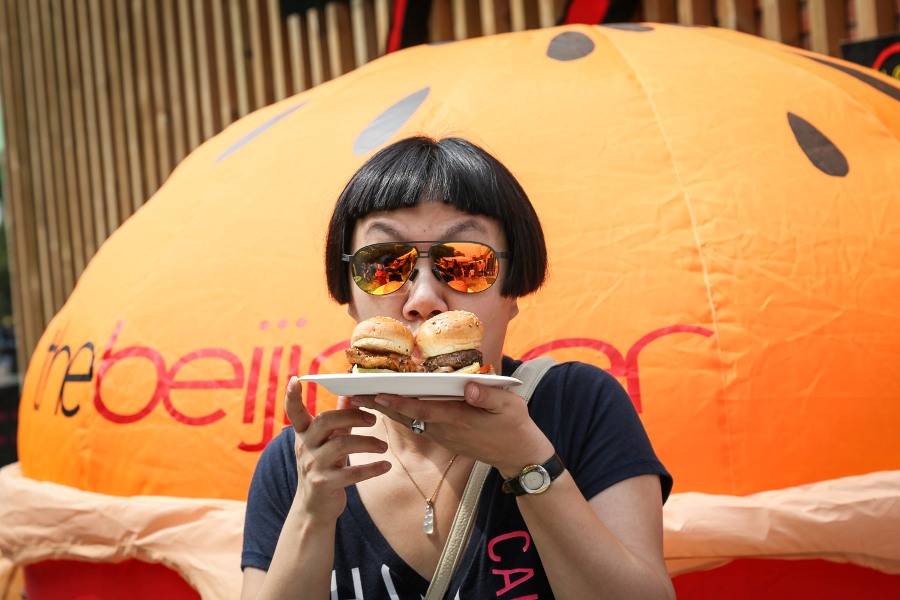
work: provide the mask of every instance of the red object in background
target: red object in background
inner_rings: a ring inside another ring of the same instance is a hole
[[[159,563],[150,563],[131,559],[120,563],[99,563],[65,560],[45,561],[29,565],[24,568],[25,588],[28,600],[122,600],[123,590],[127,590],[127,600],[200,600],[200,595],[178,573]]]
[[[877,70],[881,70],[887,61],[892,57],[900,55],[900,42],[892,44],[880,52],[871,66]]]
[[[900,598],[900,575],[893,575],[847,563],[839,563],[822,560],[791,560],[739,559],[714,569],[689,573],[672,578],[678,600],[709,600],[725,598],[732,600],[802,600],[806,599],[827,600],[845,600],[849,598]]]
[[[566,6],[561,24],[598,24],[603,22],[610,4],[609,0],[570,0]]]
[[[432,0],[417,0],[413,3],[406,0],[394,0],[391,23],[386,49],[386,54],[405,48],[427,43],[428,39],[428,25],[431,13]]]
[[[395,0],[394,5],[392,24],[388,39],[386,52],[388,53],[396,51],[404,47],[402,41],[404,25],[406,21],[406,16],[407,0]]]

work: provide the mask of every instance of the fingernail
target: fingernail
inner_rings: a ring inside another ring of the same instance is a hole
[[[470,401],[477,401],[480,395],[480,388],[475,383],[470,383],[466,389],[466,399]]]
[[[355,397],[353,397],[350,402],[351,405],[355,407],[361,407],[365,406],[365,403]]]
[[[390,400],[387,398],[380,395],[376,395],[374,399],[374,401],[380,405],[385,407],[389,407],[390,405]]]
[[[373,413],[364,412],[364,421],[368,424],[374,424],[376,421],[376,417]]]

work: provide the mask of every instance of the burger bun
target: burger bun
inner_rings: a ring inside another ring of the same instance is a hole
[[[461,310],[455,310],[439,314],[425,321],[418,329],[415,340],[421,354],[426,359],[440,355],[467,350],[479,349],[484,333],[484,328],[482,323],[476,315],[470,312]]]
[[[352,332],[351,341],[351,347],[377,353],[394,353],[404,355],[410,355],[416,342],[411,332],[401,321],[388,317],[373,317],[359,322]]]

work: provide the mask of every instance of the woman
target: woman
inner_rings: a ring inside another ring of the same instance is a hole
[[[547,371],[528,406],[513,392],[469,384],[462,402],[437,402],[391,395],[339,397],[338,408],[312,417],[304,407],[298,380],[289,381],[285,403],[292,424],[264,450],[251,486],[245,529],[243,598],[421,598],[427,591],[473,463],[479,459],[493,467],[482,491],[474,530],[446,597],[465,599],[502,598],[674,598],[662,553],[662,506],[673,481],[655,456],[634,408],[618,381],[600,369],[580,363],[564,363]],[[475,313],[484,324],[483,359],[509,376],[519,363],[501,354],[508,323],[518,314],[517,299],[540,288],[548,265],[540,223],[524,191],[506,168],[483,150],[461,139],[415,137],[399,141],[373,155],[351,179],[338,200],[329,227],[325,260],[330,294],[358,321],[374,316],[393,316],[415,331],[428,317],[457,308]],[[351,265],[364,264],[379,253],[410,252],[409,245],[418,249],[418,259],[397,290],[381,295],[376,283],[351,277]],[[463,272],[446,281],[430,256],[465,247],[456,241],[477,242],[479,255],[498,266],[496,277],[468,280]],[[527,493],[515,482],[525,466],[555,465],[560,473],[542,494]],[[423,508],[433,508],[434,530],[423,532]]]

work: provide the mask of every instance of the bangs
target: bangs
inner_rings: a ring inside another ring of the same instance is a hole
[[[462,152],[457,139],[449,138],[435,143],[425,137],[428,143],[391,147],[376,155],[367,164],[370,168],[361,171],[351,180],[338,202],[336,210],[343,209],[354,222],[372,213],[415,207],[422,202],[440,202],[467,213],[482,215],[498,219],[502,218],[501,207],[511,205],[500,200],[500,186],[494,172],[495,166],[483,157]],[[515,195],[516,190],[505,190],[507,194]]]

